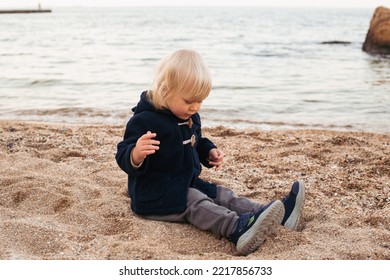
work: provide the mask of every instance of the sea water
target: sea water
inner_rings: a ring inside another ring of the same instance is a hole
[[[210,95],[203,103],[201,113],[204,127],[222,125],[234,128],[258,128],[262,129],[309,128],[361,131],[390,132],[390,58],[370,55],[361,50],[374,11],[370,9],[294,8],[164,7],[128,8],[59,8],[48,14],[0,14],[0,119],[12,119],[57,122],[82,123],[125,124],[142,91],[147,89],[152,79],[155,66],[162,57],[179,48],[190,48],[196,50],[205,58],[213,77],[213,87]]]

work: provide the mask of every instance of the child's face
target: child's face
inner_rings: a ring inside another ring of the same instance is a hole
[[[167,105],[170,111],[177,117],[181,119],[185,120],[189,118],[193,115],[198,112],[201,106],[203,100],[196,100],[192,99],[189,97],[184,97],[178,94],[168,98],[167,103]]]

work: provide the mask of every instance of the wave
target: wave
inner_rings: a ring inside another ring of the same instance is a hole
[[[0,53],[0,56],[7,57],[15,57],[13,56],[17,57],[24,56],[30,56],[34,54],[31,52],[19,52],[17,53]]]
[[[294,122],[272,121],[256,121],[241,119],[228,119],[206,118],[208,117],[202,119],[206,123],[211,127],[223,125],[223,126],[241,129],[260,129],[264,130],[287,129],[313,129],[336,130],[345,130],[350,131],[357,130],[355,131],[365,130],[349,124],[347,125],[336,125],[332,124],[328,125],[324,124],[316,123],[311,124],[307,123]]]
[[[40,80],[35,80],[31,82],[30,83],[31,86],[50,86],[58,84],[63,80],[53,79],[42,79]]]
[[[84,108],[68,107],[61,107],[63,108],[43,109],[33,109],[11,110],[0,110],[0,119],[11,120],[17,120],[32,121],[56,123],[90,124],[123,124],[128,120],[129,114],[129,110],[122,109],[114,110],[116,111],[102,110],[88,107]]]
[[[326,41],[320,42],[320,44],[324,44],[337,45],[349,45],[353,43],[349,41],[341,41],[335,40],[333,41]]]
[[[92,117],[109,117],[111,114],[108,112],[101,110],[100,110],[93,108],[60,108],[56,109],[35,109],[21,110],[15,111],[16,114],[20,114],[21,115],[25,114],[28,115],[49,116],[57,115],[62,116],[66,116],[87,117],[85,116]]]
[[[259,87],[257,86],[213,86],[212,90],[219,90],[223,89],[224,90],[228,89],[231,90],[240,90],[255,89],[259,89]]]

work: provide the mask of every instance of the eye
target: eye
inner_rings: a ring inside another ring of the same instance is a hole
[[[183,99],[185,103],[190,104],[197,103],[202,104],[203,100],[195,100]]]
[[[193,102],[191,100],[183,99],[184,101],[187,105],[191,105]]]

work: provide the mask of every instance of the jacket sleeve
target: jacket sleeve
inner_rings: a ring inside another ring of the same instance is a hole
[[[206,138],[202,136],[201,125],[200,116],[197,114],[194,119],[194,122],[198,123],[199,127],[197,130],[198,138],[198,142],[196,148],[199,158],[200,162],[206,167],[209,168],[214,167],[209,164],[208,158],[209,156],[209,151],[214,148],[217,148],[215,144],[207,138]]]
[[[146,157],[143,163],[140,168],[135,169],[132,165],[130,159],[130,155],[132,150],[135,146],[138,139],[149,130],[152,131],[152,127],[146,119],[136,115],[131,118],[127,123],[123,139],[117,146],[117,152],[115,156],[116,161],[120,168],[126,173],[131,176],[137,176],[143,174],[147,170],[148,164],[148,157]]]
[[[209,164],[209,160],[208,159],[209,155],[209,151],[214,148],[218,148],[207,138],[201,137],[199,137],[199,140],[197,148],[198,153],[200,162],[206,167],[210,168],[213,167],[213,166]]]

